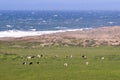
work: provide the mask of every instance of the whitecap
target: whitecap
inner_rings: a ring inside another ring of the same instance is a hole
[[[28,29],[31,31],[36,31],[36,29]]]
[[[67,27],[58,26],[56,27],[54,28],[56,29],[67,29]]]
[[[56,17],[59,15],[56,14],[52,16]]]
[[[46,20],[41,21],[44,23],[46,23]]]
[[[14,27],[11,25],[6,25],[6,27],[10,28]]]
[[[113,24],[115,22],[108,22],[109,24]]]
[[[14,30],[10,30],[8,31],[0,31],[0,37],[21,37],[30,36],[34,36],[46,34],[56,33],[58,31],[24,31]],[[60,30],[60,32],[61,32],[61,31]]]
[[[89,28],[84,28],[80,29],[69,29],[63,30],[59,30],[53,31],[55,30],[47,31],[33,31],[35,30],[31,31],[25,31],[15,30],[1,31],[0,32],[0,37],[20,37],[33,36],[39,36],[45,34],[49,34],[61,32],[74,31],[79,31],[87,29],[91,29]]]

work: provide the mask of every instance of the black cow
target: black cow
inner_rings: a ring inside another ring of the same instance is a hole
[[[34,62],[30,62],[29,65],[32,65],[33,63]]]
[[[86,55],[82,55],[82,58],[87,59]]]

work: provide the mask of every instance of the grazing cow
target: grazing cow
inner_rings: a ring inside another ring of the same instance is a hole
[[[104,60],[104,57],[101,57],[101,60]]]
[[[68,56],[64,57],[66,58],[70,57]]]
[[[70,55],[68,55],[64,58],[72,58],[74,56]]]
[[[29,65],[32,65],[33,63],[34,62],[30,62]]]
[[[86,62],[86,65],[90,64],[88,63],[90,62]]]
[[[69,65],[66,63],[64,63],[64,66],[67,67]]]
[[[37,64],[40,64],[40,62],[37,62]]]
[[[82,57],[83,59],[87,59],[86,55],[82,55]]]
[[[39,58],[42,56],[38,55],[36,56]]]
[[[26,62],[21,63],[24,65],[26,65]]]
[[[27,59],[31,59],[31,56],[27,56]]]
[[[43,54],[39,55],[42,57],[43,57]]]
[[[35,58],[35,56],[31,56],[31,58]]]
[[[70,59],[71,58],[74,56],[70,55]]]

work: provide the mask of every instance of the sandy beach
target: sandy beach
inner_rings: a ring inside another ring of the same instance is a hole
[[[79,31],[81,30],[76,31],[72,31],[62,32],[50,34],[37,36],[22,37],[16,38],[11,38],[13,37],[7,38],[9,37],[0,38],[1,41],[23,41],[34,42],[38,42],[42,43],[40,44],[41,46],[56,45],[60,45],[62,44],[67,46],[70,45],[86,46],[92,46],[107,45],[120,45],[120,26],[113,26],[111,27],[105,27],[93,29],[85,30]]]

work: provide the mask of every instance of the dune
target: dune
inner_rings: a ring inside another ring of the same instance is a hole
[[[71,45],[86,46],[92,46],[107,45],[112,45],[116,46],[120,45],[120,26],[115,26],[111,27],[104,27],[92,29],[86,30],[79,31],[81,30],[75,31],[60,32],[58,33],[48,34],[44,35],[36,36],[23,37],[15,38],[8,37],[0,38],[1,41],[23,41],[34,42],[38,42],[42,43],[40,44],[41,46],[52,45]]]

